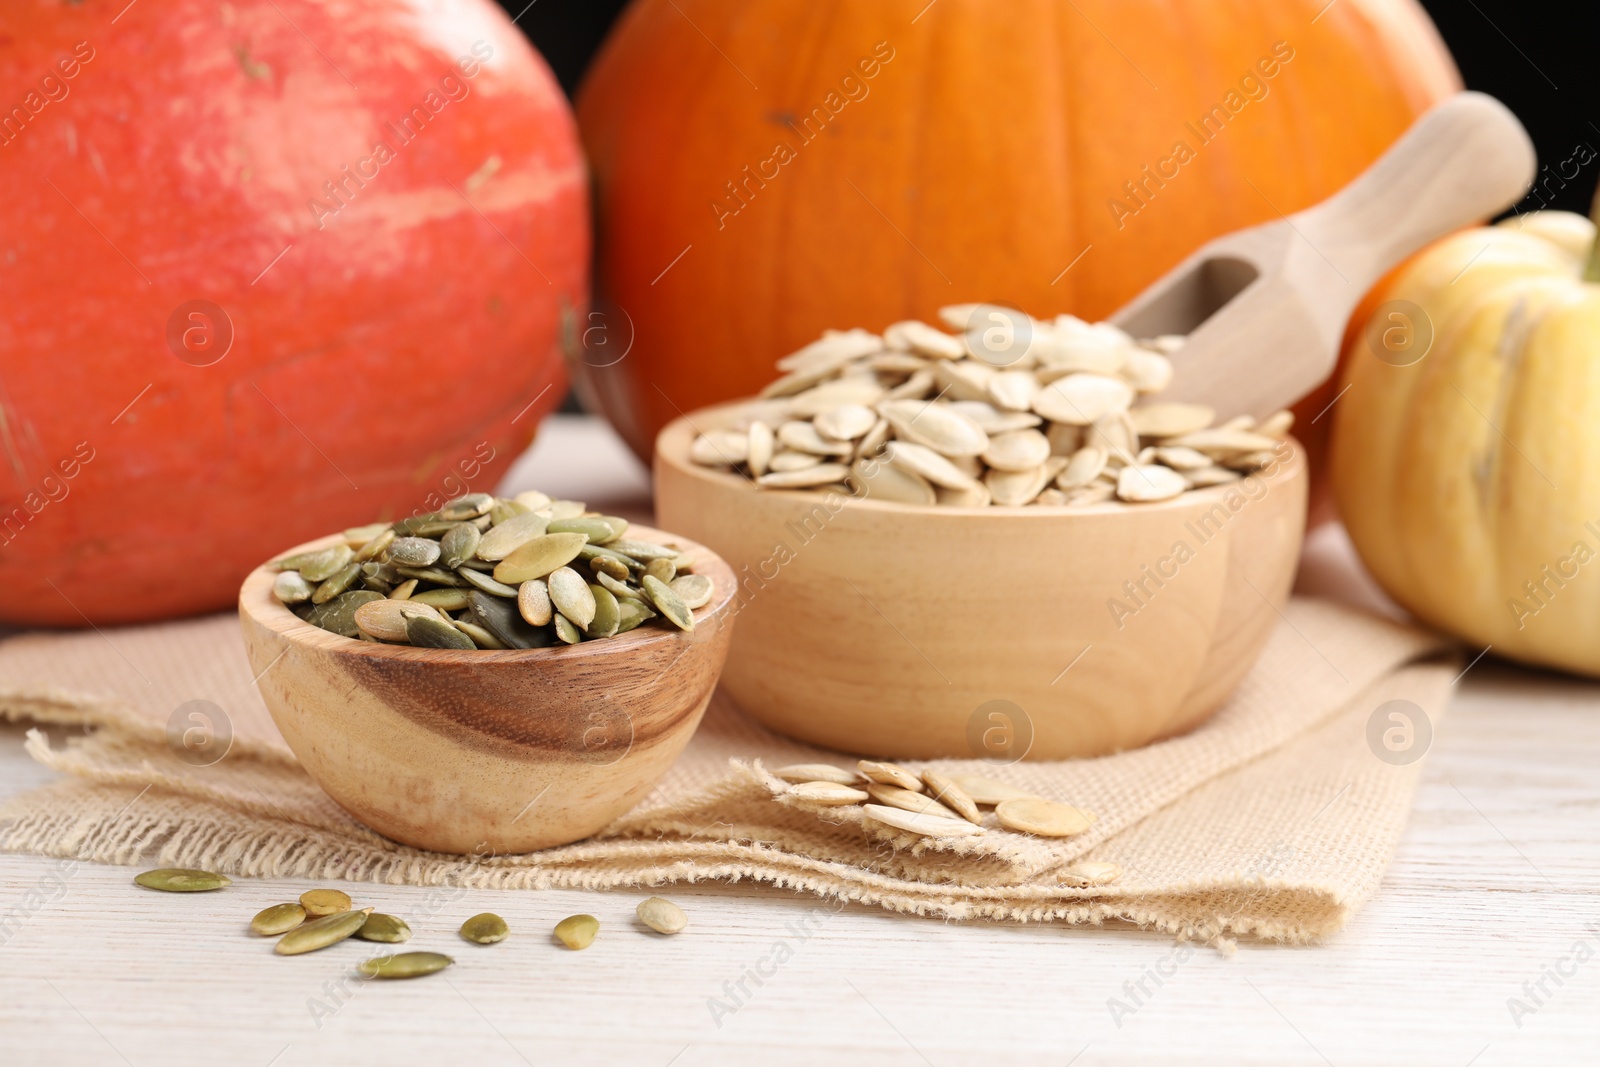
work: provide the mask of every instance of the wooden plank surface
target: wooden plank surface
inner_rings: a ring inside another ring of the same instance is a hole
[[[1600,686],[1484,660],[1471,668],[1433,742],[1412,822],[1379,894],[1342,934],[1319,948],[1243,945],[1230,957],[1122,926],[1097,929],[927,922],[751,886],[699,886],[666,892],[691,914],[690,930],[671,940],[643,931],[632,918],[640,893],[503,892],[355,886],[359,900],[410,918],[414,948],[448,951],[459,963],[441,977],[368,986],[348,977],[351,963],[377,948],[360,943],[302,957],[281,959],[244,929],[250,915],[315,883],[243,880],[224,893],[169,897],[134,888],[131,869],[0,855],[0,1065],[97,1065],[524,1064],[977,1064],[1438,1064],[1446,1067],[1595,1062],[1600,992]],[[607,433],[585,420],[553,420],[511,479],[576,494],[638,510],[645,483]],[[52,778],[21,753],[23,727],[0,728],[0,796],[31,788]],[[574,954],[550,942],[554,922],[580,910],[600,917],[603,931],[592,949]],[[474,947],[455,937],[460,921],[482,909],[505,915],[514,935],[500,946]],[[1319,533],[1305,585],[1339,581],[1345,548],[1336,530]],[[1513,1017],[1511,997],[1530,1009]]]

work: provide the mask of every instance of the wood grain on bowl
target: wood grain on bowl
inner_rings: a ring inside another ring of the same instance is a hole
[[[697,613],[691,634],[655,622],[613,638],[570,646],[500,651],[417,648],[351,640],[304,623],[271,595],[272,572],[264,567],[252,572],[240,591],[240,614],[249,656],[264,700],[294,754],[331,797],[364,824],[402,843],[437,851],[492,854],[523,852],[580,839],[597,832],[644,797],[687,743],[708,704],[729,645],[734,587],[732,571],[713,552],[668,533],[636,527],[640,537],[674,542],[697,557],[695,571],[712,579],[714,599]],[[331,537],[294,551],[334,543]]]
[[[655,454],[658,521],[711,545],[736,572],[738,624],[722,683],[745,711],[783,733],[848,752],[902,758],[1062,759],[1121,751],[1190,729],[1215,711],[1253,664],[1290,592],[1304,525],[1308,481],[1304,453],[1291,441],[1279,463],[1238,483],[1193,491],[1157,504],[974,508],[893,504],[835,494],[759,490],[738,475],[693,464],[687,453],[695,433],[727,425],[736,417],[737,404],[694,413],[663,430]]]

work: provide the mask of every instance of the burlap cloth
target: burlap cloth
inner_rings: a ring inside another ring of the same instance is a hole
[[[199,867],[245,876],[302,876],[408,884],[519,888],[639,886],[705,880],[753,880],[931,917],[1097,922],[1118,918],[1225,945],[1240,933],[1302,943],[1338,930],[1377,887],[1406,820],[1419,768],[1379,759],[1368,742],[1368,720],[1386,700],[1411,700],[1437,725],[1456,669],[1437,638],[1333,602],[1301,597],[1290,602],[1258,665],[1215,719],[1187,736],[1103,759],[1001,766],[956,760],[930,764],[951,773],[981,773],[1098,812],[1096,825],[1081,837],[1048,841],[1002,831],[948,842],[879,833],[846,808],[822,817],[774,798],[785,787],[764,769],[806,760],[851,765],[852,759],[773,735],[718,695],[690,746],[648,800],[594,839],[534,854],[472,858],[426,853],[392,843],[357,824],[320,791],[290,755],[254,688],[235,618],[229,616],[102,632],[16,636],[0,644],[0,713],[94,729],[53,744],[41,730],[29,731],[28,752],[68,777],[0,807],[0,848],[104,862]],[[211,767],[191,767],[167,742],[167,721],[178,706],[200,698],[224,708],[234,731],[231,751]],[[1081,858],[1118,863],[1126,873],[1109,887],[1062,885],[1062,867]]]

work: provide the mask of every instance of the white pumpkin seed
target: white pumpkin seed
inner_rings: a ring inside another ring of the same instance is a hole
[[[880,803],[905,810],[943,818],[960,819],[960,815],[943,804],[924,794],[899,787],[874,782],[867,785],[866,791],[870,798]]]
[[[1133,502],[1154,502],[1174,498],[1188,489],[1188,482],[1182,474],[1157,464],[1145,465],[1133,464],[1123,468],[1118,474],[1116,494],[1121,500]]]
[[[1034,797],[1003,800],[995,807],[996,816],[1002,826],[1013,831],[1046,837],[1065,837],[1079,834],[1089,829],[1094,820],[1089,814],[1074,806]]]
[[[1126,410],[1132,402],[1134,391],[1125,381],[1104,375],[1087,373],[1073,373],[1054,381],[1040,389],[1033,399],[1033,411],[1051,421],[1076,425],[1090,425],[1110,412]]]
[[[1094,886],[1110,884],[1118,880],[1123,872],[1122,868],[1114,863],[1096,861],[1080,861],[1060,871],[1059,882],[1083,886]]]
[[[636,914],[641,922],[655,932],[667,935],[678,934],[688,926],[688,918],[681,908],[671,902],[659,897],[651,897],[637,904]]]
[[[863,759],[858,761],[857,768],[860,774],[872,782],[900,787],[911,792],[920,792],[923,787],[921,780],[897,764],[886,762]]]
[[[750,425],[747,432],[746,461],[751,474],[758,478],[767,472],[774,453],[775,434],[771,427],[766,423],[756,419]]]
[[[786,794],[809,802],[827,806],[843,806],[863,802],[869,799],[869,792],[855,787],[832,782],[816,781],[794,784]]]
[[[871,408],[857,404],[844,404],[818,414],[813,421],[815,428],[821,436],[832,441],[851,442],[867,433],[878,421],[878,416]]]
[[[1140,437],[1169,438],[1199,431],[1211,426],[1215,418],[1215,410],[1205,405],[1170,402],[1144,404],[1128,412],[1134,427]]]
[[[823,461],[823,456],[807,453],[783,450],[778,452],[770,458],[768,465],[768,473],[783,473],[810,468],[820,465]]]
[[[821,456],[849,456],[854,449],[848,441],[825,439],[812,423],[800,421],[791,421],[779,426],[777,433],[777,440],[789,450]]]
[[[884,805],[866,804],[862,810],[869,818],[888,827],[923,836],[942,837],[956,837],[981,835],[985,832],[983,828],[960,819],[951,819],[938,816],[910,812]]]
[[[992,468],[1004,471],[1028,471],[1042,466],[1051,454],[1050,444],[1045,435],[1034,429],[1026,429],[1001,434],[990,438],[989,447],[982,455],[982,459]]]
[[[849,476],[849,469],[841,464],[831,463],[824,463],[798,470],[770,473],[757,480],[761,486],[776,489],[791,489],[806,488],[842,482]]]
[[[897,400],[886,401],[879,406],[880,413],[887,419],[900,438],[929,447],[946,456],[979,456],[988,445],[988,435],[971,419],[943,405],[925,401]]]
[[[858,773],[826,764],[797,764],[776,769],[772,773],[778,778],[793,783],[816,782],[827,782],[844,785],[853,785],[861,782],[861,777]]]
[[[936,502],[934,489],[927,480],[918,474],[898,467],[881,459],[858,460],[851,466],[851,481],[861,495],[869,499],[896,503],[930,505]]]

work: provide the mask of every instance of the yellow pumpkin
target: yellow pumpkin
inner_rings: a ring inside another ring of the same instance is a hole
[[[1600,675],[1600,286],[1584,280],[1596,227],[1580,215],[1539,211],[1492,227],[1462,231],[1429,247],[1385,281],[1369,299],[1362,330],[1352,330],[1343,394],[1334,407],[1332,474],[1337,503],[1363,562],[1392,597],[1421,620],[1499,654],[1529,663]]]

